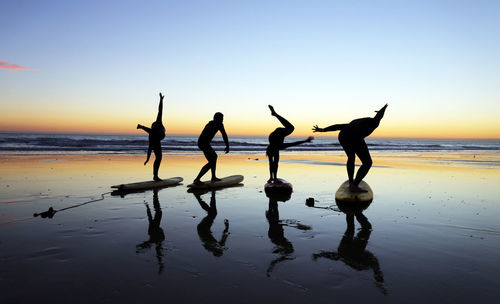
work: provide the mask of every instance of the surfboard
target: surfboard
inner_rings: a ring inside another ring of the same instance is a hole
[[[147,181],[132,183],[116,185],[110,187],[116,189],[119,191],[133,191],[146,190],[158,188],[162,188],[170,186],[176,185],[183,181],[183,177],[172,177],[174,178],[164,179],[160,181]]]
[[[234,185],[241,183],[244,179],[245,178],[241,175],[231,175],[233,176],[228,176],[223,178],[219,181],[214,182],[208,181],[204,181],[200,184],[195,184],[193,183],[186,186],[192,189],[202,189],[219,188],[226,187]]]
[[[358,193],[354,193],[349,190],[349,181],[344,181],[339,188],[335,194],[335,200],[342,202],[371,202],[373,199],[373,193],[370,187],[366,182],[362,181],[359,185],[359,187],[369,192]]]

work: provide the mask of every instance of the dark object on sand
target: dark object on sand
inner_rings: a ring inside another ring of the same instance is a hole
[[[314,207],[315,202],[314,198],[310,197],[311,198],[307,198],[306,201],[306,206],[310,207]]]
[[[33,215],[34,217],[41,216],[43,218],[52,218],[57,211],[55,210],[51,207],[49,207],[49,209],[47,211],[39,213],[34,213]]]

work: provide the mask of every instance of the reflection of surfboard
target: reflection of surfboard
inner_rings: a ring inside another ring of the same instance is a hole
[[[238,184],[242,182],[244,178],[242,175],[233,175],[231,176],[225,177],[223,178],[219,181],[213,182],[209,181],[205,181],[204,180],[202,184],[195,184],[193,183],[186,186],[192,189],[198,189],[217,188],[226,187]]]
[[[162,188],[170,186],[176,185],[183,181],[183,177],[174,177],[172,178],[166,179],[159,181],[148,181],[117,185],[111,186],[111,188],[115,188],[119,191],[136,191],[152,189],[158,188]]]
[[[335,195],[335,200],[343,202],[371,202],[373,199],[373,193],[370,187],[366,182],[362,181],[360,182],[359,187],[363,189],[369,191],[362,193],[354,193],[349,190],[349,181],[345,181],[338,189]]]

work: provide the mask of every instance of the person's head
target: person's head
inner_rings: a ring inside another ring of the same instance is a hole
[[[223,122],[223,117],[224,117],[222,113],[218,112],[217,111],[214,115],[214,121],[221,122]]]

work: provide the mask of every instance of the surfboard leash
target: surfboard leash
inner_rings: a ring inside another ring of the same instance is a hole
[[[40,213],[34,213],[32,217],[36,217],[40,216],[43,218],[52,218],[55,214],[55,213],[59,212],[78,207],[95,202],[104,200],[105,199],[105,195],[111,194],[111,192],[106,192],[101,194],[100,193],[101,198],[95,199],[81,203],[71,206],[56,210],[51,206],[48,210]]]

